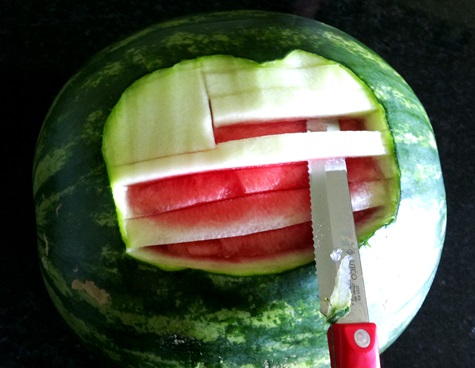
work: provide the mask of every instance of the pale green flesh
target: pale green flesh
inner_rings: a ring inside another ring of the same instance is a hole
[[[246,267],[235,264],[227,270],[219,264],[207,261],[199,262],[174,259],[155,259],[146,252],[144,246],[160,244],[160,239],[169,237],[167,228],[158,228],[141,223],[139,227],[127,218],[127,205],[124,194],[128,185],[166,177],[213,170],[301,161],[318,158],[369,156],[381,156],[380,165],[388,171],[387,178],[392,178],[397,170],[393,155],[392,142],[383,110],[366,86],[349,71],[340,65],[316,55],[301,51],[294,51],[284,59],[260,64],[252,61],[221,55],[206,57],[180,63],[171,68],[159,70],[139,80],[126,90],[109,117],[104,131],[103,152],[108,170],[122,235],[129,254],[143,261],[171,270],[190,267],[225,273],[250,274],[265,263],[262,273],[279,272],[308,262],[308,256],[287,261],[277,260],[274,268],[270,262],[257,262]],[[239,123],[277,121],[290,119],[357,118],[364,119],[368,132],[323,132],[286,134],[253,138],[216,144],[213,132],[215,128]],[[174,238],[174,242],[200,240],[201,233],[197,231],[197,239],[189,238],[184,239]],[[388,202],[395,199],[394,193],[389,193]],[[230,229],[228,236],[235,236]]]

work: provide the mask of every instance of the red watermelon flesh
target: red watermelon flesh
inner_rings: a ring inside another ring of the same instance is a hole
[[[295,253],[300,252],[306,254],[309,259],[313,258],[313,241],[312,226],[310,221],[278,229],[259,232],[246,235],[225,238],[169,244],[145,247],[151,252],[158,254],[183,258],[202,258],[210,260],[216,260],[223,259],[229,262],[239,262],[249,260],[250,258],[257,259],[271,256],[280,253]],[[365,222],[371,220],[372,216],[378,212],[379,206],[369,209],[355,212],[355,222],[360,226]]]
[[[238,262],[244,259],[249,258],[263,257],[278,253],[312,249],[313,245],[312,231],[310,222],[306,222],[284,228],[260,232],[242,236],[207,240],[176,244],[148,247],[155,252],[185,257],[199,257],[221,259],[228,259],[234,262]]]
[[[181,258],[206,259],[218,259],[224,262],[237,262],[293,252],[306,252],[310,258],[313,253],[313,242],[310,218],[310,207],[307,162],[295,163],[238,169],[231,169],[180,176],[131,185],[127,188],[126,199],[130,210],[125,216],[127,232],[151,253]],[[370,219],[385,202],[385,189],[391,180],[380,166],[378,157],[347,158],[348,174],[353,201],[356,205],[355,220],[357,228]],[[306,131],[306,120],[241,124],[215,128],[215,139],[218,144],[226,141],[266,135],[300,132]],[[353,119],[340,120],[341,130],[364,130],[364,121]]]
[[[148,216],[201,204],[231,199],[262,192],[281,190],[288,190],[308,187],[308,171],[306,163],[294,163],[283,165],[275,165],[264,167],[255,167],[231,170],[224,170],[180,176],[132,185],[127,188],[127,199],[131,209],[131,213],[128,218]]]

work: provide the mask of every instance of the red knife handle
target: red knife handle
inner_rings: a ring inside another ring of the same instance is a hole
[[[355,323],[343,324],[335,323],[330,326],[327,333],[331,363],[331,368],[380,368],[380,363],[379,348],[377,340],[376,327],[375,323]]]

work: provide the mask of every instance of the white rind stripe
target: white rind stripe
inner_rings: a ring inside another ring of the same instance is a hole
[[[277,89],[261,90],[226,96],[218,96],[210,99],[214,126],[219,127],[249,121],[261,121],[285,119],[295,119],[313,117],[354,116],[364,114],[374,110],[375,106],[372,100],[368,98],[366,91],[362,89],[354,90],[320,90],[283,88]]]
[[[371,131],[338,131],[336,132],[316,132],[292,133],[251,138],[226,142],[217,145],[216,149],[159,158],[142,162],[109,168],[111,181],[113,187],[129,185],[168,177],[201,172],[235,168],[306,161],[313,159],[321,159],[343,157],[379,156],[389,153],[381,132]]]

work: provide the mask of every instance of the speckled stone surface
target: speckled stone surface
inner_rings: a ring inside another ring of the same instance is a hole
[[[399,339],[382,356],[383,368],[423,368],[472,367],[475,360],[475,285],[474,214],[475,194],[473,187],[474,176],[475,26],[475,3],[461,0],[444,1],[430,0],[416,2],[401,0],[254,1],[228,0],[207,1],[179,0],[169,1],[73,0],[25,1],[3,0],[0,19],[1,132],[1,173],[3,190],[0,253],[0,368],[21,367],[87,367],[97,363],[97,358],[84,349],[56,312],[44,288],[38,266],[36,247],[36,235],[31,185],[31,169],[35,142],[45,115],[55,96],[66,81],[87,59],[107,45],[153,23],[170,18],[198,12],[238,9],[260,9],[298,14],[322,21],[349,33],[383,56],[410,84],[425,106],[433,124],[439,147],[447,190],[449,217],[446,242],[439,269],[431,290],[419,313]]]

